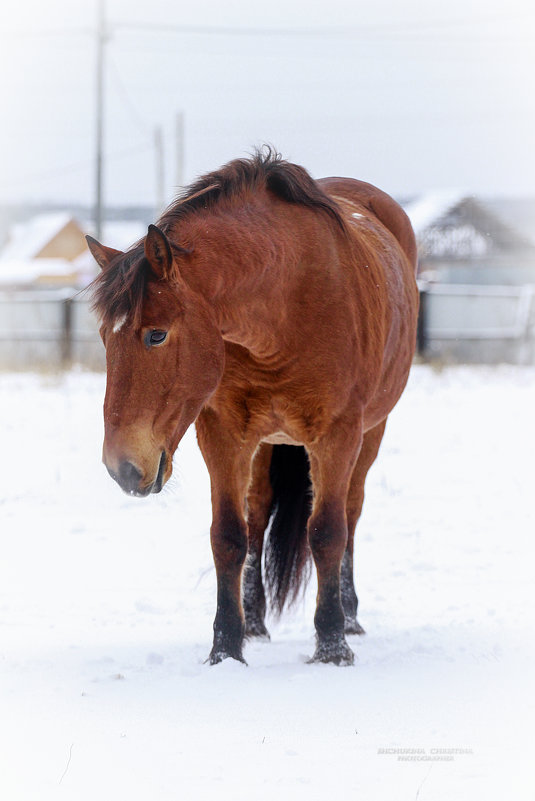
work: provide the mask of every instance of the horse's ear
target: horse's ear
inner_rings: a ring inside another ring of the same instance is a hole
[[[114,258],[120,255],[123,255],[123,252],[103,245],[91,236],[87,235],[86,238],[87,244],[90,251],[100,268],[104,270]]]
[[[173,256],[170,244],[164,233],[157,227],[151,224],[149,226],[144,245],[145,256],[149,263],[152,270],[157,277],[164,280],[170,278],[173,265]]]

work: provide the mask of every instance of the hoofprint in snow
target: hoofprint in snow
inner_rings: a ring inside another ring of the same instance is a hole
[[[2,420],[0,614],[0,798],[12,801],[205,798],[265,801],[352,797],[389,800],[532,799],[533,643],[533,456],[535,449],[535,370],[531,368],[451,368],[438,372],[416,365],[405,394],[391,416],[380,456],[369,476],[365,509],[357,535],[357,589],[366,637],[351,638],[358,660],[353,668],[305,664],[313,649],[314,583],[302,604],[278,621],[269,620],[272,641],[246,645],[247,667],[229,660],[215,667],[206,666],[215,604],[215,577],[209,545],[210,506],[208,477],[190,430],[175,457],[175,477],[164,493],[138,501],[121,494],[100,463],[104,376],[74,372],[65,376],[0,375],[0,415]]]

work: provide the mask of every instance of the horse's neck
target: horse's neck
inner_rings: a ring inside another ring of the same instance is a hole
[[[250,225],[231,226],[216,219],[202,228],[197,224],[188,237],[194,245],[193,256],[184,267],[184,277],[193,290],[198,292],[210,303],[217,317],[222,335],[228,341],[244,346],[257,355],[272,354],[278,347],[274,339],[275,322],[279,323],[284,304],[285,283],[282,279],[284,261],[288,259],[289,246],[284,247],[274,231],[264,224],[257,228]],[[293,243],[294,251],[298,250],[299,243]],[[299,258],[295,251],[292,258]]]

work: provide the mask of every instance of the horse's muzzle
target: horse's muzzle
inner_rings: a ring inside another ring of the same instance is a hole
[[[153,482],[148,484],[143,484],[143,475],[136,465],[128,461],[123,461],[119,466],[118,473],[108,468],[107,468],[110,475],[127,494],[138,497],[144,497],[152,493],[159,493],[163,486],[164,479],[167,463],[167,456],[165,451],[162,451],[160,458],[157,475]]]
[[[167,455],[165,451],[162,451],[157,475],[156,479],[152,487],[151,492],[155,493],[159,493],[163,486],[164,480],[164,476],[166,471],[167,463]]]

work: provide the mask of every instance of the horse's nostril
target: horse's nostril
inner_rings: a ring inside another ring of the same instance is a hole
[[[119,467],[118,482],[124,491],[131,493],[137,492],[139,488],[139,484],[142,477],[142,474],[135,465],[125,460]]]
[[[110,476],[114,481],[118,481],[118,474],[109,467],[106,464],[106,468]]]

